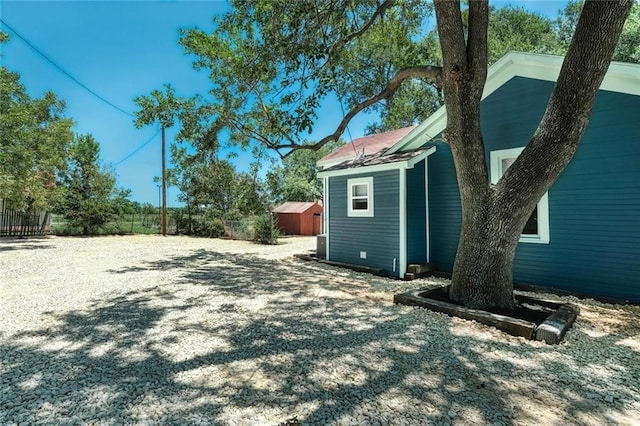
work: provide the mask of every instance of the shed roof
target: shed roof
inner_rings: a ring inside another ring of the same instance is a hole
[[[320,159],[317,164],[325,167],[329,167],[335,164],[354,159],[364,151],[364,156],[369,156],[387,150],[393,146],[412,130],[416,127],[414,126],[403,128],[354,139],[353,141],[342,146],[336,150]]]
[[[272,210],[275,213],[302,213],[319,204],[315,202],[286,202]]]

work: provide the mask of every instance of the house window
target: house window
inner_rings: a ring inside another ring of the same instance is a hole
[[[545,193],[540,200],[532,213],[523,230],[520,240],[520,242],[539,243],[549,243],[550,238],[549,233],[549,216],[548,193]],[[494,184],[497,182],[507,169],[513,163],[524,148],[514,148],[503,150],[493,151],[490,153],[491,171],[491,179]]]
[[[372,176],[367,178],[347,179],[348,209],[348,216],[359,217],[373,217],[373,180]]]

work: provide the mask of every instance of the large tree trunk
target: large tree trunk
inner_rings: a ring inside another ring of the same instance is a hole
[[[493,306],[510,307],[514,304],[512,277],[513,261],[521,230],[515,223],[507,227],[503,226],[508,222],[512,222],[513,215],[510,206],[501,206],[490,201],[471,205],[469,200],[465,199],[461,235],[459,242],[455,261],[450,294],[450,298],[469,307],[485,308]]]
[[[488,177],[484,144],[480,127],[480,103],[487,71],[487,39],[488,3],[480,0],[469,2],[469,30],[465,41],[459,2],[447,0],[435,0],[435,6],[443,58],[443,86],[448,120],[443,139],[450,144],[456,170],[462,209],[461,233],[453,271],[450,298],[466,306],[479,308],[512,307],[514,303],[512,277],[513,261],[521,232],[529,216],[539,200],[555,181],[574,155],[589,119],[597,92],[608,67],[623,25],[634,0],[606,1],[587,1],[543,119],[526,148],[497,184],[491,185]]]

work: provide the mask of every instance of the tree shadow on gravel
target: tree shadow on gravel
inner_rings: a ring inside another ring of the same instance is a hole
[[[0,252],[11,251],[31,250],[50,249],[55,247],[51,239],[45,236],[24,236],[20,237],[10,236],[0,236]]]
[[[53,325],[0,340],[0,424],[25,422],[78,423],[275,424],[295,416],[304,424],[484,424],[605,423],[634,414],[628,406],[640,397],[637,386],[624,380],[640,378],[637,364],[616,368],[613,363],[639,354],[632,346],[619,343],[628,339],[615,331],[592,338],[594,349],[572,346],[572,339],[589,327],[584,323],[568,333],[566,345],[549,346],[516,338],[479,325],[418,309],[364,300],[358,292],[362,286],[343,270],[293,261],[272,261],[244,255],[233,255],[201,250],[183,256],[112,271],[117,280],[130,275],[179,267],[180,274],[157,286],[94,300],[89,306],[66,312],[49,312]],[[615,396],[611,403],[604,402],[605,394],[594,397],[603,387]]]

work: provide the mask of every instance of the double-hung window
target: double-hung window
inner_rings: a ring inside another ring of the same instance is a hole
[[[545,193],[540,200],[531,215],[524,228],[519,242],[540,243],[549,243],[550,239],[549,230],[549,214],[548,193]],[[509,149],[494,151],[490,152],[491,172],[491,179],[494,184],[500,179],[509,166],[511,166],[524,148]]]
[[[368,177],[366,178],[356,178],[347,180],[347,190],[348,216],[353,217],[373,217],[373,177]]]

